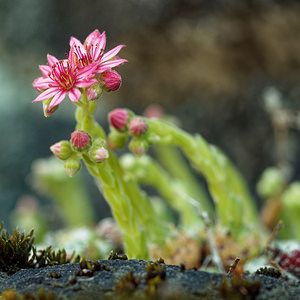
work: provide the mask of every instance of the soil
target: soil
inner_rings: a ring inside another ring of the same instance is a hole
[[[102,260],[89,264],[88,269],[79,264],[67,264],[35,269],[24,269],[10,276],[0,273],[0,293],[9,288],[13,288],[20,294],[29,293],[36,296],[42,286],[46,293],[52,291],[56,299],[183,299],[299,299],[300,291],[300,283],[275,276],[279,274],[266,272],[267,276],[252,274],[240,276],[225,275],[200,271],[195,269],[187,270],[183,266],[167,265],[163,263],[151,263],[141,260],[127,260],[117,259],[115,260]]]

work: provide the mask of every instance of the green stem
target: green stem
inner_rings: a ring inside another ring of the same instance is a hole
[[[170,173],[176,182],[176,186],[180,185],[180,187],[184,192],[184,193],[192,198],[198,202],[202,210],[206,211],[209,215],[212,220],[214,218],[214,214],[212,206],[203,186],[195,177],[192,173],[190,168],[185,161],[180,153],[179,149],[169,145],[155,145],[154,150],[156,156],[160,162]]]
[[[90,161],[86,155],[83,155],[84,162],[92,176],[96,177],[102,188],[106,200],[110,205],[112,213],[122,232],[124,241],[125,251],[130,258],[140,258],[147,259],[149,258],[147,246],[147,242],[154,243],[160,246],[164,244],[168,233],[166,222],[157,218],[153,208],[147,196],[143,193],[135,182],[130,180],[126,180],[126,176],[120,166],[118,160],[111,151],[109,157],[106,162],[99,165]],[[94,138],[105,138],[105,134],[102,128],[94,119],[91,114],[96,110],[95,103],[87,100],[86,93],[83,92],[76,112],[77,128],[86,131]]]
[[[194,137],[173,125],[161,120],[155,119],[149,119],[148,124],[152,131],[160,138],[158,144],[169,144],[180,147],[193,164],[206,178],[210,192],[216,205],[217,212],[223,225],[229,228],[234,235],[239,235],[246,228],[250,229],[257,226],[259,222],[257,216],[253,203],[242,177],[223,153],[215,147],[209,144],[199,135]]]
[[[121,159],[121,163],[124,169],[139,183],[151,186],[157,189],[161,195],[169,204],[172,207],[179,213],[181,220],[182,227],[186,230],[192,233],[196,231],[197,232],[204,227],[202,220],[199,215],[198,211],[198,207],[196,207],[188,201],[189,197],[181,188],[169,175],[166,171],[162,168],[152,159],[149,156],[145,155],[139,158],[130,154],[126,154]]]

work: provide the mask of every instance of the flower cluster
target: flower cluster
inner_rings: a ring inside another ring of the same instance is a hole
[[[126,143],[129,136],[133,137],[132,138],[128,146],[131,151],[135,154],[139,156],[143,155],[148,149],[150,144],[152,143],[152,138],[151,134],[148,130],[148,126],[146,122],[143,118],[135,116],[134,113],[126,109],[119,108],[110,112],[108,117],[110,125],[110,132],[107,143],[110,149],[118,149],[123,147]]]
[[[71,135],[70,141],[64,140],[56,143],[49,148],[58,159],[66,161],[65,162],[64,166],[67,172],[71,177],[79,171],[81,167],[81,163],[80,161],[84,155],[90,161],[97,164],[101,163],[108,159],[109,153],[106,147],[106,141],[101,138],[94,139],[86,132],[82,130],[75,130]]]
[[[107,91],[113,91],[118,89],[121,84],[121,77],[113,68],[117,67],[128,60],[118,58],[117,55],[124,45],[119,45],[104,54],[104,50],[106,45],[106,38],[105,31],[101,34],[97,29],[88,35],[83,45],[78,39],[71,37],[70,42],[70,50],[67,59],[59,60],[55,57],[51,55],[47,54],[48,65],[40,65],[39,67],[43,76],[39,77],[34,80],[33,85],[40,94],[32,102],[43,101],[44,116],[49,116],[55,111],[60,103],[64,100],[67,95],[72,102],[78,102],[84,88],[85,89],[89,100],[97,100],[101,94],[103,89]]]

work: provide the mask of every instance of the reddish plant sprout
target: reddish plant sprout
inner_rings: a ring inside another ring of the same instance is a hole
[[[299,277],[300,277],[300,250],[294,250],[294,251],[287,253],[285,253],[281,254],[279,263],[282,267],[282,268],[295,275]]]
[[[109,124],[117,130],[125,130],[127,129],[127,125],[130,118],[130,116],[126,109],[115,109],[109,113]]]

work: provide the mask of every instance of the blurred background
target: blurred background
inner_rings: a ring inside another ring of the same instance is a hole
[[[81,1],[47,0],[7,1],[1,0],[0,5],[0,134],[0,219],[7,227],[11,227],[11,212],[21,203],[38,203],[50,219],[54,209],[50,198],[39,193],[32,182],[32,164],[34,160],[51,156],[49,146],[60,140],[69,138],[75,124],[73,105],[65,100],[54,115],[45,120],[41,103],[30,104],[37,95],[31,82],[40,75],[38,64],[45,64],[47,52],[62,59],[69,48],[70,35],[82,40],[96,28],[107,33],[107,51],[118,44],[127,44],[119,56],[130,61],[118,69],[124,80],[120,91],[102,96],[96,118],[107,128],[107,113],[117,107],[127,107],[140,114],[152,103],[159,104],[167,114],[174,115],[188,132],[201,134],[210,142],[221,148],[235,163],[246,179],[253,194],[257,199],[255,184],[265,168],[279,163],[276,156],[278,145],[274,136],[271,114],[266,111],[263,99],[271,88],[272,97],[280,100],[282,107],[296,117],[300,107],[300,1],[254,0],[250,1],[228,0],[207,1],[203,0],[92,0]],[[288,136],[281,147],[286,164],[292,167],[290,173],[291,180],[300,180],[300,147],[299,128],[295,125],[288,129]],[[83,179],[97,215],[97,220],[110,214],[104,201],[99,201],[98,191],[90,177],[83,171]],[[51,223],[58,225],[55,216]]]

